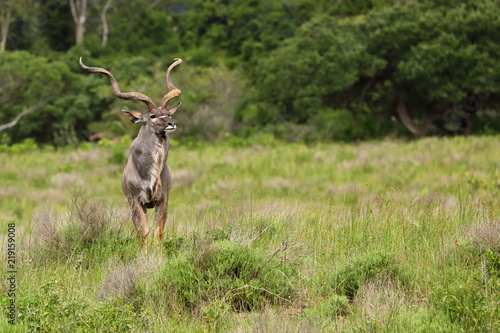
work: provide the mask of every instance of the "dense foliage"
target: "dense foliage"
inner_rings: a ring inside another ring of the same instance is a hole
[[[175,135],[182,140],[214,140],[232,136],[253,136],[265,132],[286,140],[298,141],[371,139],[390,135],[415,136],[484,133],[497,133],[500,129],[499,97],[500,47],[497,34],[500,29],[500,9],[494,0],[456,2],[443,0],[409,1],[387,1],[367,0],[352,2],[299,0],[287,1],[242,0],[238,1],[214,0],[131,0],[124,6],[117,1],[89,0],[85,10],[84,41],[76,45],[77,24],[72,16],[71,1],[8,1],[0,2],[0,38],[0,124],[10,123],[22,111],[31,111],[14,126],[0,130],[0,142],[5,143],[18,142],[30,136],[40,142],[64,145],[87,139],[96,132],[111,138],[137,131],[120,115],[119,108],[141,107],[114,98],[108,80],[98,75],[88,75],[77,65],[80,55],[88,65],[104,67],[112,71],[124,91],[142,91],[156,100],[165,93],[164,71],[174,57],[184,58],[184,64],[174,71],[174,79],[183,91],[183,107],[179,113],[180,129]]]

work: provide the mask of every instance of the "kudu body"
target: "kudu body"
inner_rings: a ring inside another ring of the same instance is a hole
[[[144,112],[134,111],[123,111],[133,123],[142,122],[142,126],[137,136],[133,141],[130,147],[128,160],[123,173],[122,182],[122,189],[131,207],[132,219],[138,234],[141,238],[143,252],[147,253],[147,237],[149,233],[147,223],[147,208],[155,208],[155,217],[158,238],[162,241],[164,234],[164,228],[167,217],[169,193],[171,186],[171,174],[169,166],[166,162],[170,146],[170,142],[167,134],[175,130],[176,125],[171,116],[179,107],[181,103],[167,107],[168,102],[172,99],[179,96],[182,92],[173,85],[170,75],[172,69],[181,63],[182,59],[176,59],[167,70],[166,79],[169,92],[163,98],[158,107],[153,102],[148,96],[136,92],[122,93],[116,80],[110,72],[102,68],[94,67],[89,67],[83,64],[80,57],[80,66],[88,71],[105,74],[109,79],[112,85],[114,93],[119,98],[129,100],[139,100],[147,104],[148,110]]]

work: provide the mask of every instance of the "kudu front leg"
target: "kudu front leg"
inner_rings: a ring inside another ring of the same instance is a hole
[[[138,236],[141,240],[141,245],[143,254],[147,255],[147,237],[148,233],[147,222],[147,214],[146,207],[135,201],[131,202],[132,219]]]

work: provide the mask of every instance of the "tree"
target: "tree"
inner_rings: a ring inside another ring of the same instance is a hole
[[[109,27],[107,19],[107,12],[110,8],[112,3],[112,0],[105,0],[104,4],[100,4],[99,1],[94,1],[94,4],[99,13],[99,15],[102,25],[103,33],[102,31],[101,47],[105,47],[107,43],[109,30]],[[99,7],[102,5],[102,8]]]
[[[4,52],[6,48],[7,39],[10,25],[13,21],[13,1],[0,0],[0,38],[1,36],[0,45],[0,53]]]
[[[414,136],[419,137],[438,132],[442,134],[446,132],[462,133],[467,134],[471,132],[477,109],[472,109],[469,104],[474,98],[481,99],[488,94],[500,91],[500,86],[496,83],[500,65],[497,60],[500,56],[500,48],[496,42],[500,24],[500,10],[494,0],[456,2],[430,1],[419,3],[412,3],[402,6],[394,6],[391,10],[372,13],[367,19],[367,27],[374,22],[379,23],[367,43],[367,49],[371,52],[375,52],[379,58],[388,60],[382,75],[377,80],[391,85],[393,89],[385,92],[388,103],[394,107],[399,118],[404,125]]]
[[[222,58],[233,58],[233,63],[250,64],[261,55],[277,47],[282,40],[293,35],[293,32],[301,20],[301,12],[293,2],[281,0],[277,1],[250,0],[232,1],[205,0],[194,0],[189,3],[189,10],[179,20],[179,31],[184,47],[192,50],[197,61],[208,63],[212,60]]]
[[[116,56],[116,50],[120,50],[120,52],[135,55],[143,54],[149,57],[168,57],[169,61],[174,57],[180,57],[181,44],[179,35],[176,24],[174,21],[174,13],[169,9],[168,2],[164,1],[134,0],[127,2],[127,6],[118,6],[114,5],[107,16],[109,25],[113,27],[113,33],[110,33],[106,49],[108,50],[96,50],[96,52],[112,52],[112,55]]]
[[[99,118],[100,114],[93,111],[93,106],[102,101],[82,91],[85,78],[70,71],[69,66],[60,61],[50,61],[46,58],[34,56],[25,51],[0,53],[0,124],[14,125],[4,129],[14,143],[28,137],[36,138],[38,142],[52,142],[55,133],[69,127],[74,129],[80,138],[84,137],[87,125],[91,121]]]
[[[327,15],[317,16],[300,27],[292,38],[286,40],[268,56],[259,61],[254,81],[256,92],[254,98],[241,113],[247,117],[253,114],[255,119],[266,119],[270,122],[287,122],[317,126],[324,124],[326,119],[337,119],[327,114],[343,114],[342,119],[350,121],[358,139],[382,135],[395,126],[391,120],[397,118],[408,131],[417,137],[435,133],[471,133],[478,105],[487,99],[492,105],[499,102],[488,95],[500,91],[497,74],[500,70],[500,48],[497,42],[497,33],[500,29],[500,9],[493,0],[462,2],[458,4],[441,1],[411,2],[401,5],[395,5],[354,17],[338,18]]]
[[[71,12],[76,29],[76,45],[83,43],[84,39],[85,27],[87,16],[87,10],[88,0],[69,0]]]

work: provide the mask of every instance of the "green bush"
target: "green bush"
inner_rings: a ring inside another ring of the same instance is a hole
[[[91,327],[95,329],[100,328],[108,332],[123,332],[141,328],[141,322],[138,315],[131,305],[119,301],[103,303],[90,303],[86,299],[78,298],[74,298],[66,301],[61,288],[62,282],[55,280],[50,280],[40,286],[39,290],[35,293],[30,292],[22,294],[17,301],[18,315],[15,324],[23,327],[30,332],[41,332],[48,331],[53,332],[84,331]],[[78,320],[74,319],[78,316]]]
[[[0,145],[0,152],[3,152],[11,154],[18,154],[30,152],[40,149],[33,138],[27,138],[22,141],[22,142],[14,144],[10,146],[4,145]]]
[[[212,241],[210,237],[206,236],[197,240],[193,238],[191,249],[187,249],[170,258],[158,274],[152,290],[168,290],[182,307],[193,310],[208,306],[205,311],[211,312],[215,311],[214,304],[219,304],[217,308],[228,306],[235,311],[247,311],[255,309],[259,309],[268,304],[281,304],[291,299],[294,295],[294,290],[292,282],[296,278],[297,272],[293,265],[284,261],[274,261],[271,255],[247,245],[227,240]]]
[[[325,140],[330,141],[354,141],[362,135],[362,131],[358,126],[354,119],[352,112],[348,110],[337,110],[327,109],[311,117],[309,123],[314,129],[309,138],[310,141],[320,141]]]
[[[334,270],[332,277],[332,286],[336,293],[340,295],[345,296],[352,299],[356,294],[361,285],[365,282],[378,276],[386,277],[389,276],[394,280],[403,283],[409,282],[409,277],[402,269],[395,259],[393,255],[381,252],[374,252],[360,255],[352,259],[345,264]]]
[[[164,251],[167,256],[171,256],[178,253],[182,246],[185,242],[186,238],[183,236],[178,236],[174,237],[166,237],[166,238],[163,242]]]

